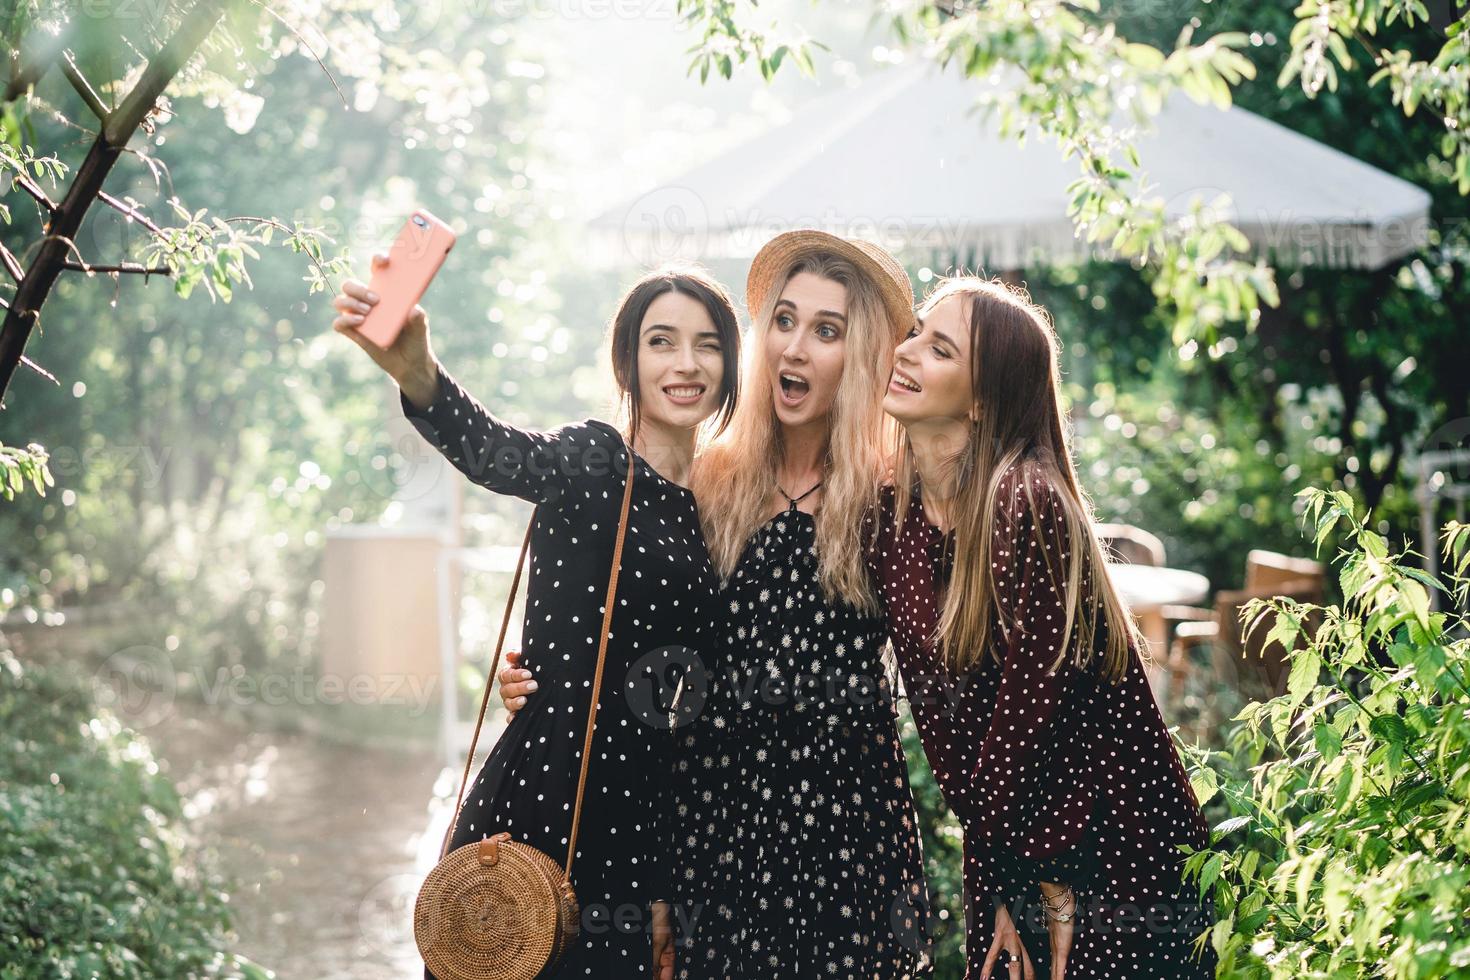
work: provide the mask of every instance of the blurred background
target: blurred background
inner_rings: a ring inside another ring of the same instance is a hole
[[[1252,596],[1340,601],[1332,537],[1317,551],[1298,489],[1343,490],[1407,564],[1433,572],[1440,522],[1462,517],[1470,460],[1470,289],[1464,215],[1463,58],[1403,89],[1423,107],[1409,116],[1364,51],[1392,51],[1420,63],[1455,45],[1453,4],[1414,24],[1381,22],[1347,67],[1324,29],[1320,50],[1293,37],[1298,12],[1248,0],[1031,5],[1032,38],[1014,9],[862,3],[533,0],[422,3],[320,0],[277,4],[11,5],[5,125],[7,313],[61,209],[89,203],[33,330],[6,316],[0,576],[0,874],[1,976],[248,976],[368,978],[417,975],[411,901],[444,832],[526,508],[470,486],[406,425],[392,383],[331,327],[330,295],[421,205],[453,224],[460,239],[424,300],[438,357],[490,409],[534,429],[613,410],[604,328],[622,288],[648,266],[677,257],[705,261],[741,300],[749,255],[779,229],[807,225],[879,239],[903,258],[918,291],[957,265],[1025,284],[1056,319],[1081,475],[1150,643],[1155,696],[1179,739],[1216,746],[1239,706],[1286,690],[1287,649],[1241,638],[1237,612]],[[1100,226],[1144,194],[1079,164],[1066,119],[1132,170],[1106,119],[1133,101],[1158,117],[1136,146],[1162,217],[1112,255],[1077,233],[1068,206],[1091,192]],[[908,724],[906,735],[940,928],[937,976],[962,976],[959,840]],[[197,32],[97,175],[99,108],[118,123],[169,43]],[[1234,40],[1195,56],[1153,100],[1165,72],[1139,45],[1165,52],[1216,35]],[[1216,220],[1234,221],[1250,238],[1182,238]],[[1119,89],[1077,71],[1114,58]],[[1004,119],[1046,130],[1020,144]],[[1186,251],[1143,254],[1152,234]],[[91,274],[63,262],[140,266]],[[1225,48],[1255,66],[1235,78]],[[1002,112],[969,112],[986,91]]]

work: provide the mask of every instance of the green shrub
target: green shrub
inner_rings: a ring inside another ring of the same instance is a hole
[[[1337,530],[1347,535],[1337,562],[1344,604],[1319,607],[1282,599],[1254,601],[1241,612],[1248,629],[1265,629],[1294,651],[1286,694],[1267,702],[1251,702],[1236,715],[1222,752],[1181,744],[1197,792],[1215,824],[1211,849],[1190,855],[1186,870],[1203,894],[1212,890],[1222,918],[1202,939],[1220,951],[1222,978],[1445,978],[1470,976],[1470,642],[1465,615],[1431,611],[1429,588],[1442,588],[1464,609],[1470,563],[1470,526],[1452,523],[1445,528],[1446,583],[1437,582],[1393,553],[1344,491],[1303,490],[1319,544]]]
[[[231,926],[229,909],[218,879],[186,851],[181,801],[173,784],[160,773],[146,743],[95,705],[89,685],[73,671],[20,663],[8,650],[0,649],[0,896],[0,978],[104,977],[113,980],[179,977],[270,977],[270,972],[223,949],[222,936]]]

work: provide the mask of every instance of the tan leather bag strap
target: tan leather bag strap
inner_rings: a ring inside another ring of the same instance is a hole
[[[632,450],[624,437],[623,441],[628,463],[628,468],[610,572],[586,733],[584,741],[578,785],[565,869],[569,878],[574,855],[599,697],[604,669],[606,650],[631,500],[635,463]],[[476,745],[497,673],[512,611],[529,547],[536,516],[533,512],[521,546],[477,720],[454,812],[441,846],[440,860],[445,856],[462,808],[464,794],[472,769]]]

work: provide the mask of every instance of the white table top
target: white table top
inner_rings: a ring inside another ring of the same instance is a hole
[[[1122,563],[1109,563],[1107,567],[1111,581],[1130,610],[1135,613],[1154,611],[1165,605],[1196,604],[1203,600],[1209,592],[1209,580],[1199,573],[1181,569]]]

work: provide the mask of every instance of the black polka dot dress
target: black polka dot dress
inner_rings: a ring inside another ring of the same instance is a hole
[[[593,418],[544,433],[519,430],[494,417],[440,368],[440,394],[425,412],[401,396],[404,414],[459,470],[480,486],[536,502],[522,645],[525,664],[538,678],[539,691],[511,722],[470,784],[450,842],[450,850],[504,830],[564,863],[588,713],[600,629],[628,459],[616,428]],[[648,685],[674,660],[709,641],[717,586],[690,491],[663,478],[635,453],[635,479],[572,878],[581,907],[581,935],[553,977],[614,979],[652,976],[648,904],[670,895],[668,777],[673,767],[668,707]]]
[[[1180,843],[1202,849],[1209,839],[1207,826],[1133,648],[1120,687],[1068,661],[1053,675],[1047,672],[1058,651],[1065,617],[1062,594],[1043,564],[1045,549],[1057,568],[1064,568],[1070,543],[1058,492],[1039,471],[1026,467],[1035,509],[1024,494],[1020,464],[1002,478],[992,558],[999,596],[1020,626],[1007,641],[992,620],[994,642],[1003,644],[999,665],[988,654],[974,672],[957,677],[946,668],[930,644],[954,554],[954,535],[942,533],[927,521],[917,492],[895,541],[893,489],[885,488],[877,544],[869,553],[870,568],[881,585],[892,638],[921,739],[940,790],[964,827],[968,980],[977,980],[994,938],[994,899],[1007,903],[1039,972],[1050,962],[1045,921],[1038,901],[1040,881],[1069,883],[1077,896],[1074,939],[1066,975],[1084,980],[1189,980],[1215,977],[1216,957],[1206,941],[1201,959],[1191,944],[1213,924],[1213,908],[1199,902],[1196,883],[1182,883]],[[1005,976],[1005,953],[993,975]],[[1085,566],[1084,589],[1094,570]]]
[[[825,602],[818,586],[814,518],[792,506],[755,531],[721,595],[729,626],[706,664],[710,674],[691,711],[676,711],[675,845],[676,893],[680,908],[691,919],[676,958],[676,976],[684,980],[769,980],[773,978],[903,978],[933,975],[927,959],[927,902],[917,824],[888,681],[880,661],[884,622],[846,605]]]

